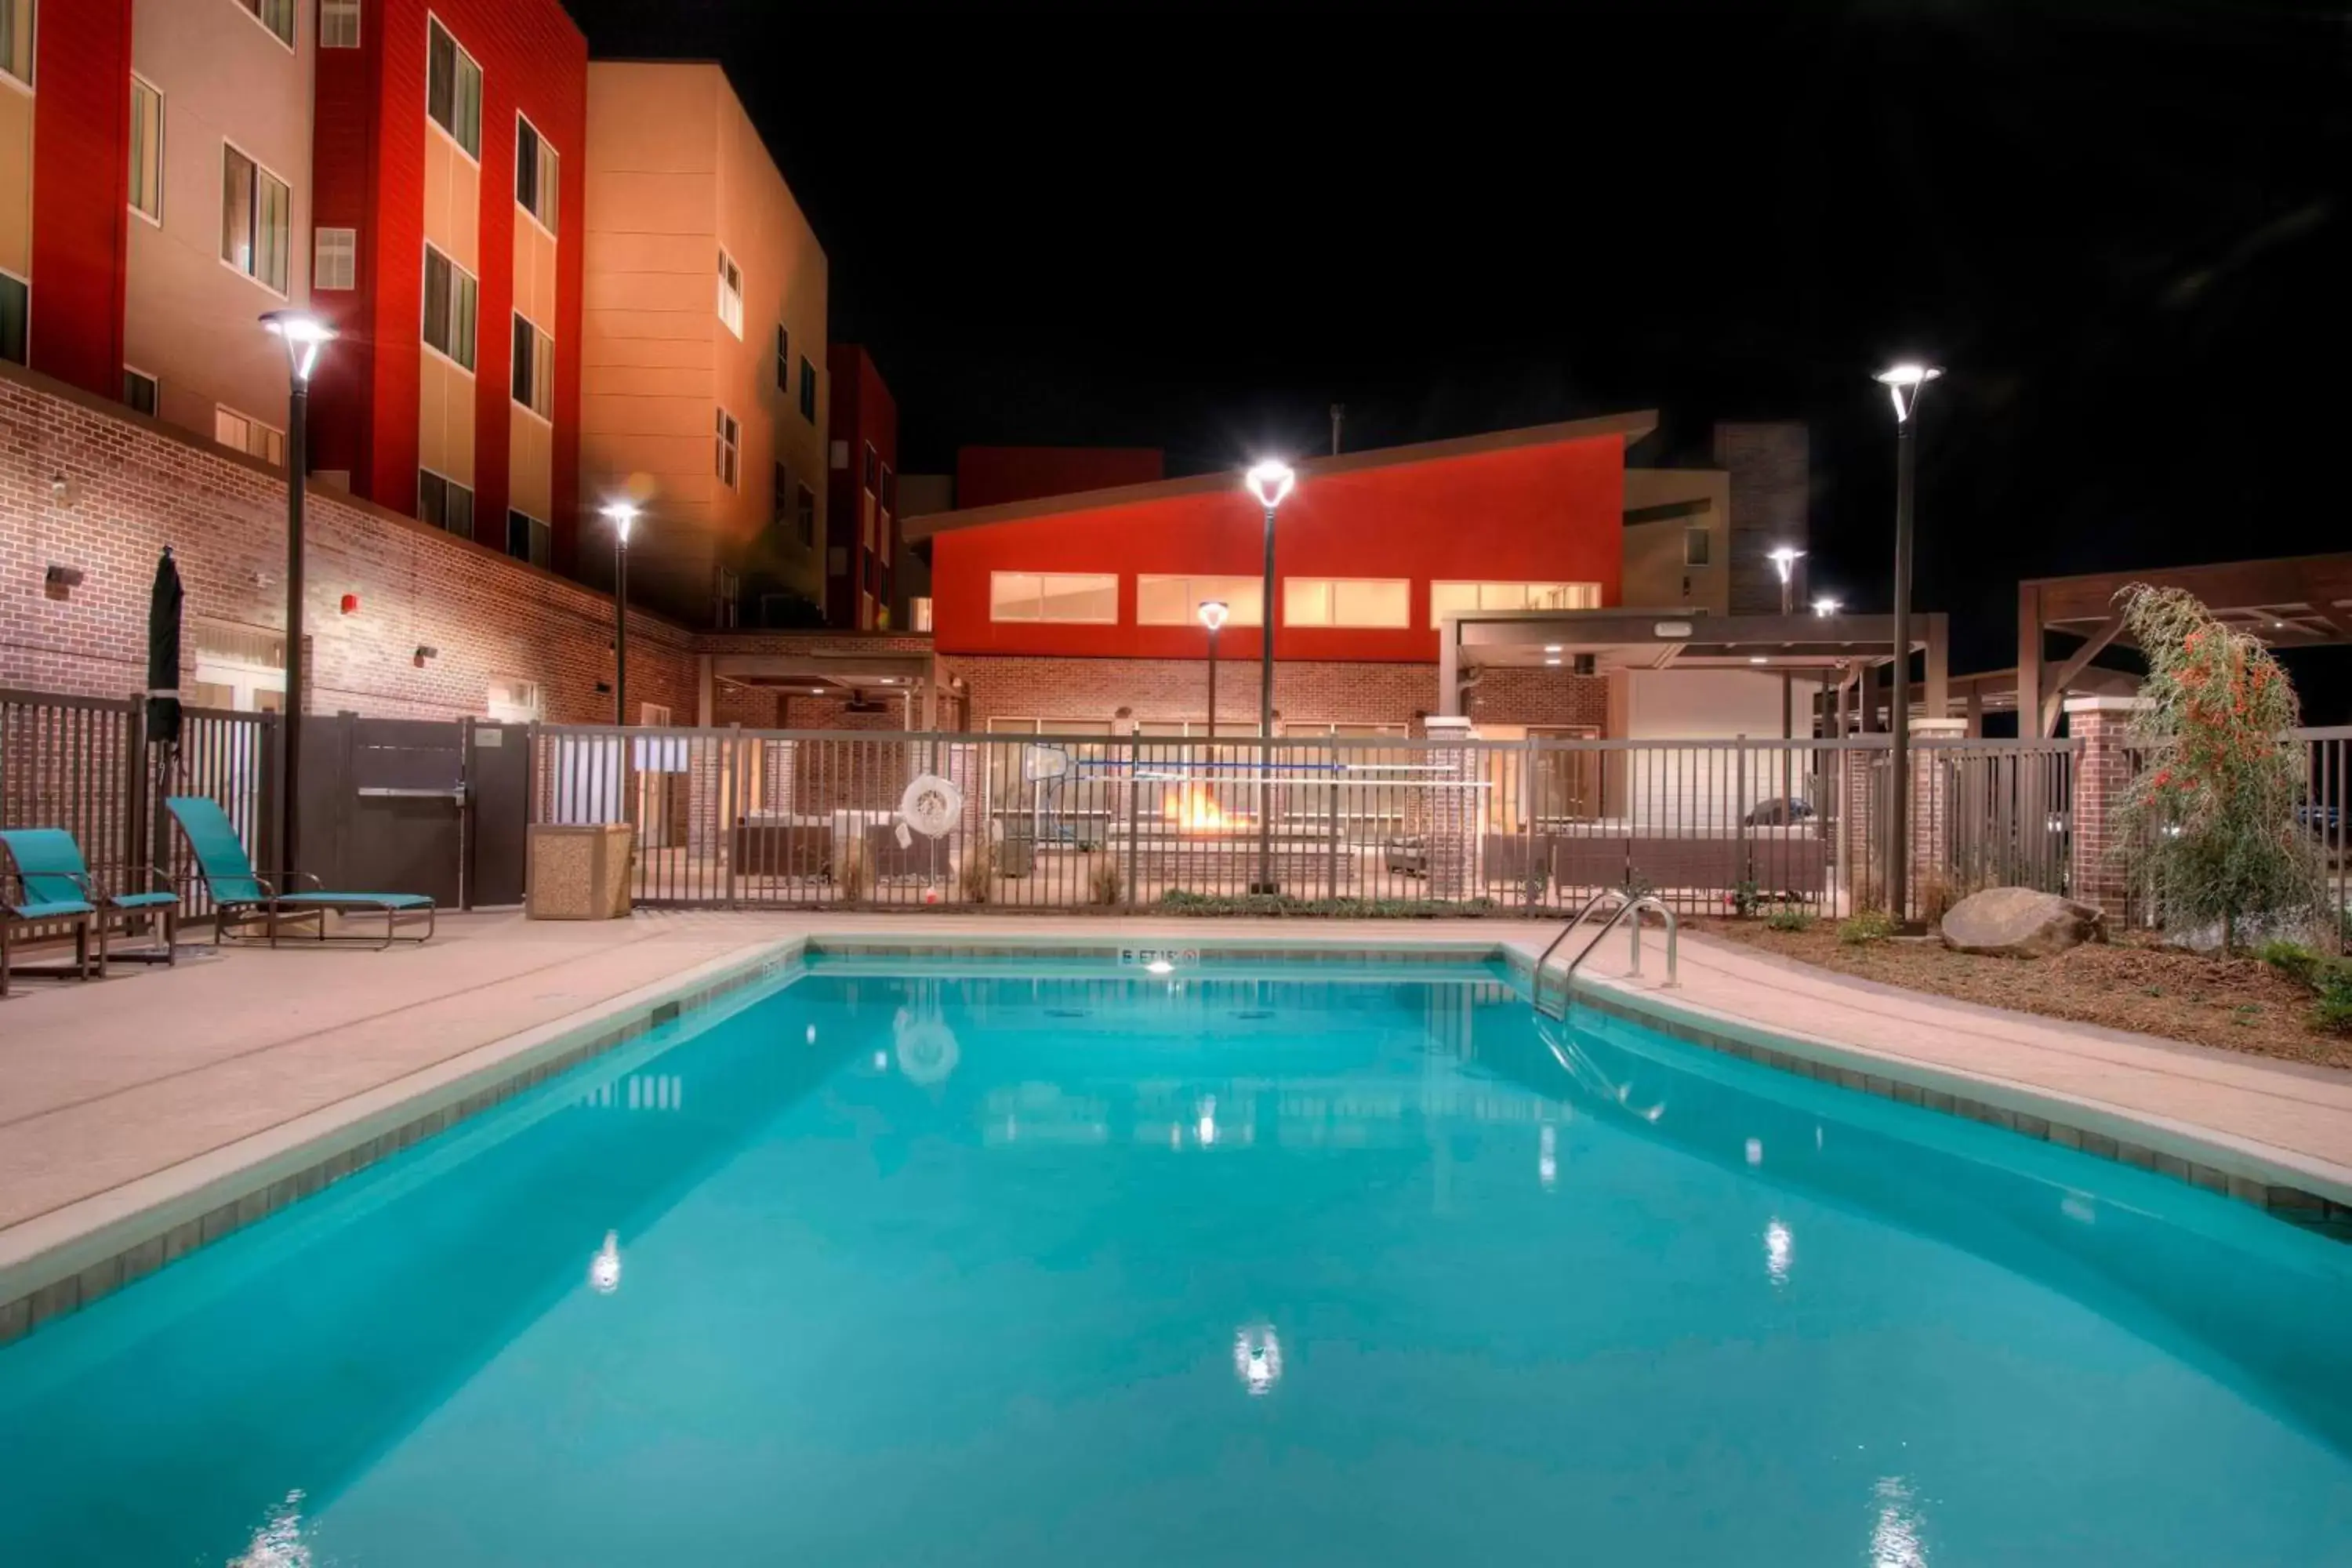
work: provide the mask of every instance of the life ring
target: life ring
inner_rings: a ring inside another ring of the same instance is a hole
[[[960,1045],[954,1034],[943,1021],[935,1017],[901,1023],[895,1031],[898,1070],[911,1083],[926,1086],[944,1081],[954,1072],[960,1059]]]
[[[961,792],[953,783],[936,774],[923,773],[908,783],[898,809],[901,819],[915,831],[933,839],[941,837],[950,832],[961,815],[963,802]]]

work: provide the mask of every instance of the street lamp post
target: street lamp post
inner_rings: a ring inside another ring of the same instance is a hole
[[[1793,749],[1790,743],[1793,739],[1793,671],[1784,663],[1781,673],[1783,736],[1782,808],[1784,821],[1793,815]],[[1802,550],[1782,543],[1767,553],[1776,570],[1780,586],[1780,614],[1785,619],[1793,613],[1793,565],[1807,553]]]
[[[1294,488],[1296,476],[1288,465],[1270,458],[1253,465],[1244,477],[1245,485],[1264,509],[1264,560],[1262,602],[1260,735],[1261,784],[1259,795],[1260,842],[1258,877],[1249,890],[1271,895],[1278,890],[1272,874],[1271,847],[1273,806],[1271,779],[1275,631],[1276,623],[1275,523],[1277,508]]]
[[[1230,607],[1223,601],[1213,600],[1200,603],[1195,613],[1207,632],[1207,737],[1213,741],[1216,732],[1216,686],[1218,635],[1228,617]]]
[[[1889,390],[1897,423],[1898,442],[1893,623],[1894,680],[1890,704],[1892,797],[1888,816],[1888,872],[1889,912],[1898,922],[1906,917],[1909,798],[1908,717],[1910,639],[1909,620],[1913,570],[1916,410],[1927,384],[1941,376],[1941,368],[1905,362],[1880,373],[1875,379]]]
[[[614,591],[614,725],[626,725],[625,682],[625,657],[628,542],[632,527],[639,513],[637,508],[626,501],[609,503],[601,509],[602,514],[613,523],[615,550]]]
[[[309,311],[289,309],[267,312],[259,319],[266,329],[280,338],[287,351],[289,371],[289,400],[286,453],[288,478],[288,563],[286,582],[285,695],[281,711],[278,780],[277,861],[281,874],[294,869],[305,680],[303,654],[305,576],[304,520],[308,393],[321,350],[338,335],[335,330]]]

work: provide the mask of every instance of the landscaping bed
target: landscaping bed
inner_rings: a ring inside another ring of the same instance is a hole
[[[1818,921],[1804,931],[1776,931],[1759,920],[1705,920],[1690,923],[1705,933],[1864,979],[1983,1005],[2292,1060],[2352,1069],[2352,1037],[2319,1029],[2311,1023],[2311,990],[2252,956],[2226,959],[2167,949],[2137,937],[2081,946],[2053,957],[2024,960],[1951,952],[1933,938],[1841,944],[1834,921]]]

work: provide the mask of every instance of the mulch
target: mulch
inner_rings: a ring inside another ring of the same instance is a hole
[[[1834,922],[1823,920],[1803,932],[1775,931],[1759,920],[1709,919],[1696,925],[1706,933],[1855,977],[1979,1004],[2185,1041],[2203,1046],[2352,1069],[2352,1037],[2322,1031],[2310,1024],[2310,992],[2252,958],[2221,958],[2167,949],[2137,937],[2079,947],[2050,959],[2011,959],[1956,953],[1931,937],[1848,946],[1837,942]]]

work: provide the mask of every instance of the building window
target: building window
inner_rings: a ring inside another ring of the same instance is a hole
[[[0,358],[22,365],[26,363],[29,323],[29,284],[10,273],[0,272]]]
[[[890,464],[885,463],[881,470],[881,484],[879,494],[882,507],[887,514],[895,512],[895,473]]]
[[[478,287],[477,279],[429,244],[425,247],[424,301],[422,331],[424,342],[470,373],[475,367]]]
[[[740,431],[739,422],[722,407],[716,410],[715,437],[715,473],[719,481],[730,489],[737,488],[740,475]]]
[[[288,292],[291,202],[289,186],[230,143],[224,142],[223,217],[221,256],[225,263],[283,297]]]
[[[788,470],[784,462],[777,461],[773,463],[771,521],[771,527],[779,537],[784,535],[792,523],[793,492]]]
[[[296,0],[236,0],[237,4],[287,47],[292,47],[296,40]]]
[[[780,323],[776,329],[774,373],[777,390],[788,395],[792,392],[791,366],[788,331]]]
[[[1142,574],[1138,577],[1137,624],[1146,626],[1179,626],[1198,625],[1198,606],[1204,602],[1222,601],[1228,606],[1227,625],[1252,627],[1263,626],[1263,580],[1255,576],[1208,576]]]
[[[864,488],[867,492],[878,495],[880,467],[878,454],[871,442],[864,443]]]
[[[801,543],[807,548],[814,548],[816,531],[816,501],[814,492],[806,485],[799,485],[795,490],[795,519],[797,536]]]
[[[0,71],[28,86],[32,85],[34,74],[33,28],[35,0],[0,0]]]
[[[282,430],[270,426],[223,405],[217,405],[215,413],[215,439],[221,444],[276,466],[282,466],[285,461],[285,437]]]
[[[1411,582],[1402,579],[1331,579],[1286,578],[1283,582],[1283,617],[1286,626],[1371,628],[1398,628],[1410,626]]]
[[[320,0],[318,47],[321,48],[358,48],[361,44],[361,0]]]
[[[130,93],[130,205],[133,210],[160,224],[163,198],[161,181],[163,146],[163,100],[160,90],[133,75]]]
[[[554,344],[552,339],[519,312],[513,316],[512,352],[512,399],[544,419],[551,420]]]
[[[1711,531],[1706,525],[1685,527],[1685,565],[1696,567],[1710,564]]]
[[[730,568],[720,567],[716,570],[714,584],[713,626],[719,629],[731,629],[739,626],[741,590],[739,573]]]
[[[551,531],[548,523],[521,511],[510,509],[508,515],[506,550],[511,557],[543,568],[550,565]]]
[[[1481,583],[1440,581],[1431,584],[1431,616],[1433,627],[1441,624],[1447,615],[1462,615],[1484,610],[1561,609],[1599,608],[1601,584],[1590,583]]]
[[[1118,578],[1111,574],[1039,574],[997,572],[991,574],[991,619],[999,622],[1048,622],[1116,625],[1118,618]]]
[[[314,290],[349,290],[356,288],[356,229],[350,227],[321,227],[314,230],[314,258],[312,286]]]
[[[429,469],[419,469],[418,519],[466,540],[473,538],[474,493],[470,489]]]
[[[135,411],[152,416],[158,413],[160,387],[156,378],[134,368],[126,366],[123,374],[123,403]]]
[[[742,336],[743,323],[742,279],[740,268],[730,256],[722,247],[717,255],[717,308],[719,318],[739,339]]]
[[[818,384],[816,370],[812,362],[804,354],[800,361],[800,407],[804,419],[813,425],[816,423]],[[845,445],[842,462],[835,466],[846,466]]]
[[[460,47],[437,19],[428,19],[428,65],[427,102],[428,117],[448,133],[469,157],[478,159],[480,148],[482,88],[482,73],[478,63]]]
[[[516,679],[490,680],[486,691],[486,716],[493,721],[506,723],[527,723],[539,721],[544,715],[543,689],[538,683]]]
[[[929,596],[919,595],[910,597],[908,630],[919,633],[929,633],[933,630],[932,600]]]
[[[560,169],[556,152],[545,142],[530,121],[519,114],[517,118],[516,189],[518,204],[533,216],[551,234],[556,231]]]

